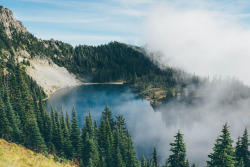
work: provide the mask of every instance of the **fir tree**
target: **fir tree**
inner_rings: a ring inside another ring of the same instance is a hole
[[[75,155],[75,157],[80,157],[81,145],[81,139],[80,135],[81,133],[78,123],[77,114],[75,108],[76,107],[73,107],[72,114],[71,129],[71,133],[70,137],[72,144],[73,151]]]
[[[153,157],[153,161],[154,167],[158,167],[158,159],[156,149],[154,146]]]
[[[13,130],[11,127],[11,126],[7,117],[6,110],[5,106],[1,98],[0,99],[0,137],[6,139],[6,140],[10,140],[12,136]]]
[[[141,161],[141,167],[146,167],[147,163],[146,165],[146,160],[144,155],[143,154]]]
[[[68,159],[72,158],[72,145],[70,139],[70,134],[64,118],[63,107],[61,110],[61,122],[62,132],[63,138],[62,145],[63,151],[65,155],[65,157],[69,158]]]
[[[111,128],[113,130],[115,126],[114,120],[112,114],[111,109],[110,111],[109,107],[107,102],[104,110],[102,113],[102,114],[104,118],[104,120],[108,120]]]
[[[216,140],[216,143],[213,149],[214,152],[207,156],[210,158],[210,161],[207,161],[208,165],[208,166],[215,167],[213,166],[220,167],[234,167],[236,162],[235,160],[235,156],[234,149],[232,145],[233,141],[230,137],[230,133],[228,129],[227,122],[223,127],[222,131],[222,135]]]
[[[174,143],[170,143],[171,147],[170,151],[174,154],[172,154],[170,155],[168,161],[170,165],[170,167],[187,167],[186,158],[186,148],[185,144],[183,140],[183,133],[182,135],[180,131],[179,130],[177,134],[176,134]]]
[[[123,158],[120,150],[121,140],[120,132],[118,128],[116,126],[116,129],[114,139],[114,145],[115,149],[114,154],[114,166],[121,167],[125,167],[125,164],[123,160],[125,158]]]
[[[243,136],[241,138],[239,137],[237,142],[236,145],[235,153],[236,157],[237,165],[239,165],[243,163],[244,163],[245,166],[250,166],[250,152],[248,148],[249,147],[248,132],[246,128],[244,131],[244,132]],[[244,162],[241,162],[242,161]]]
[[[20,124],[17,122],[21,121],[17,119],[20,119],[15,115],[15,111],[14,111],[10,101],[9,92],[8,87],[7,89],[7,85],[5,85],[4,100],[5,105],[6,103],[6,114],[11,127],[13,131],[12,135],[11,140],[16,142],[19,143],[20,141],[21,136],[21,132],[18,126]]]

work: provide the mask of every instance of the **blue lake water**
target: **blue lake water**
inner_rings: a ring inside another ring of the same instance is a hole
[[[179,103],[177,104],[167,104],[158,109],[161,112],[154,111],[149,102],[140,97],[134,90],[134,88],[123,85],[106,85],[84,85],[60,90],[54,93],[46,103],[48,112],[50,110],[51,104],[59,110],[60,110],[61,106],[71,114],[72,107],[75,106],[78,116],[79,123],[81,128],[83,127],[83,121],[91,108],[92,117],[99,120],[107,102],[114,115],[119,113],[124,115],[126,120],[128,129],[131,133],[138,158],[141,158],[142,154],[152,157],[153,147],[156,147],[159,157],[160,163],[164,163],[166,158],[171,154],[169,142],[170,143],[174,141],[174,136],[179,129],[184,135],[184,142],[186,143],[187,157],[190,163],[195,163],[199,166],[203,166],[206,165],[207,155],[212,152],[212,148],[216,139],[220,133],[222,126],[227,122],[230,126],[231,134],[233,139],[236,140],[239,135],[241,135],[245,127],[250,126],[250,119],[249,111],[250,105],[249,101],[242,101],[240,106],[233,108],[233,109],[226,105],[222,106],[217,104],[215,99],[211,101],[214,97],[209,97],[204,103],[192,106]]]
[[[142,122],[143,116],[147,113],[155,113],[149,102],[141,97],[136,93],[135,94],[134,89],[128,86],[122,85],[97,84],[95,85],[83,85],[71,88],[68,88],[60,90],[51,95],[51,96],[46,102],[46,107],[49,112],[52,104],[56,108],[60,111],[62,106],[64,110],[68,111],[71,116],[72,107],[75,106],[78,115],[78,119],[80,127],[83,128],[83,121],[87,115],[90,109],[92,114],[93,118],[96,118],[99,122],[101,114],[105,107],[105,104],[108,103],[109,107],[114,114],[112,115],[123,114],[126,120],[129,129],[131,133],[133,138],[138,135],[143,135],[148,133],[146,126],[144,126],[146,129],[143,128],[143,124],[147,124],[143,120]],[[151,156],[153,150],[154,144],[150,142],[146,144],[139,139],[139,141],[134,141],[138,156],[141,157],[142,152],[147,156]],[[139,127],[140,130],[138,130],[138,125]]]

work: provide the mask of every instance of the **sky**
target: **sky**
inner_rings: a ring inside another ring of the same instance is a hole
[[[160,6],[168,6],[172,8],[177,8],[183,10],[195,8],[201,8],[211,10],[222,10],[238,17],[244,17],[245,20],[249,19],[248,9],[245,7],[250,4],[244,0],[238,0],[234,1],[230,0],[207,0],[192,0],[194,1],[180,0],[176,1],[170,0],[1,0],[1,5],[12,10],[16,19],[22,21],[27,29],[36,36],[43,39],[49,39],[53,38],[59,40],[75,45],[83,44],[92,45],[98,45],[110,42],[111,41],[118,41],[135,45],[145,45],[147,42],[144,36],[144,22],[152,13],[152,11]]]
[[[134,1],[130,0],[127,1],[123,0],[10,0],[1,0],[0,4],[9,9],[12,10],[16,19],[22,21],[26,28],[34,35],[42,39],[49,39],[53,38],[59,40],[75,45],[83,44],[92,45],[98,45],[108,43],[112,41],[118,41],[136,45],[140,45],[143,43],[140,39],[140,23],[145,16],[145,12],[150,8],[151,0]]]
[[[250,69],[248,63],[250,59],[250,1],[246,0],[143,0],[1,0],[0,4],[12,10],[16,19],[22,21],[25,27],[38,38],[60,40],[75,46],[80,44],[93,45],[99,45],[108,43],[112,41],[116,41],[139,46],[146,46],[148,52],[161,53],[157,60],[164,65],[181,68],[189,73],[211,78],[217,76],[237,78],[250,86]]]

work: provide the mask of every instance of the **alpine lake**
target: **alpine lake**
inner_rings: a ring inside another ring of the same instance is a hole
[[[131,133],[134,143],[135,148],[137,152],[137,157],[141,159],[142,154],[151,157],[154,147],[156,147],[158,141],[148,136],[150,129],[152,126],[149,122],[151,118],[156,116],[160,114],[159,112],[155,112],[153,108],[151,107],[150,102],[142,98],[139,94],[135,92],[135,88],[129,86],[116,84],[92,84],[88,85],[83,85],[74,87],[66,88],[59,90],[52,94],[46,102],[47,111],[51,111],[51,107],[56,108],[60,112],[62,107],[65,113],[66,109],[70,116],[74,105],[77,112],[79,125],[81,129],[86,116],[87,116],[90,111],[94,120],[95,118],[99,123],[101,115],[104,110],[106,102],[113,114],[113,118],[115,115],[122,114],[125,118],[126,123],[128,128]]]

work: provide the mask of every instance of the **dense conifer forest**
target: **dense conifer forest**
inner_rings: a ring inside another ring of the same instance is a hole
[[[153,63],[152,57],[146,54],[143,49],[117,42],[110,42],[109,44],[98,46],[91,46],[81,45],[74,47],[68,44],[59,41],[51,40],[42,40],[38,39],[29,33],[20,33],[13,29],[11,39],[6,35],[4,26],[0,23],[0,134],[0,138],[22,145],[37,152],[40,152],[46,155],[53,154],[55,160],[69,160],[82,167],[155,167],[162,166],[158,160],[157,150],[153,148],[151,157],[137,157],[133,144],[132,137],[126,125],[126,121],[122,115],[113,116],[107,104],[105,107],[100,120],[93,120],[90,110],[88,115],[85,119],[83,127],[79,127],[76,109],[73,108],[71,117],[63,108],[59,111],[55,108],[51,107],[51,111],[46,111],[43,99],[47,96],[41,87],[26,74],[25,67],[29,65],[29,61],[17,62],[15,52],[21,49],[26,50],[33,58],[37,56],[44,56],[48,57],[60,66],[66,67],[71,72],[75,74],[80,78],[89,78],[89,81],[98,82],[125,81],[124,82],[137,87],[142,92],[149,88],[160,88],[164,89],[164,98],[165,102],[179,94],[184,94],[183,89],[190,83],[197,87],[202,82],[198,77],[187,74],[180,70],[168,67],[163,69],[158,68],[157,63]],[[235,148],[233,145],[233,141],[230,136],[229,128],[226,123],[222,128],[222,133],[215,141],[212,153],[208,155],[209,160],[207,162],[208,167],[250,167],[250,153],[248,148],[249,144],[247,128],[244,132],[243,136],[238,138]],[[178,131],[175,136],[175,140],[171,143],[170,155],[166,159],[165,167],[186,167],[190,166],[195,167],[195,164],[189,164],[186,155],[186,148],[181,131]],[[153,99],[156,99],[156,94],[152,93]]]

